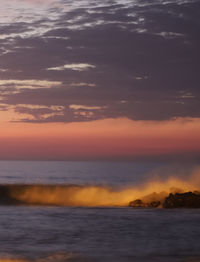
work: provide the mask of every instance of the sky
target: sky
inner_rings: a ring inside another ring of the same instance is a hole
[[[34,0],[1,0],[0,9],[0,159],[82,160],[103,159],[200,159],[200,51],[200,0]]]

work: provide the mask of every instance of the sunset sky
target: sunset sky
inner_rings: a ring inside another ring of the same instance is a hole
[[[200,18],[200,0],[1,0],[0,7],[0,159],[78,160],[101,159],[200,159]]]

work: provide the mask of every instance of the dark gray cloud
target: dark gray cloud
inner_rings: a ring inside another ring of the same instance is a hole
[[[14,107],[16,112],[30,114],[30,118],[22,119],[22,121],[40,122],[59,122],[87,121],[111,117],[125,117],[138,120],[163,120],[178,117],[200,117],[200,93],[199,89],[200,79],[200,54],[199,50],[200,42],[200,1],[167,1],[163,0],[123,1],[75,1],[62,0],[64,1],[55,1],[56,5],[39,12],[37,16],[32,15],[29,20],[25,15],[20,18],[20,22],[0,26],[1,43],[0,50],[0,78],[6,82],[0,85],[1,99],[2,104]],[[33,80],[39,83],[32,86],[26,86],[25,80]],[[17,85],[8,83],[8,79],[18,80]],[[70,105],[76,105],[83,106],[78,108]],[[54,106],[62,108],[57,110]],[[41,83],[45,80],[46,84]]]

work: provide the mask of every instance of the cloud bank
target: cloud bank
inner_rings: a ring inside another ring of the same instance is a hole
[[[149,120],[162,121],[181,117],[200,118],[200,93],[199,89],[200,79],[199,71],[200,65],[200,55],[199,51],[200,41],[199,33],[200,29],[199,19],[200,13],[200,1],[168,1],[162,0],[126,1],[118,0],[108,1],[76,0],[48,0],[28,1],[14,0],[15,1],[1,1],[0,48],[0,110],[11,110],[15,117],[10,120],[31,123],[65,122],[63,123],[92,121],[108,118],[118,118],[123,117],[135,120]]]

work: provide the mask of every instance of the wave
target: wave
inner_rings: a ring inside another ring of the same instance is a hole
[[[125,188],[118,189],[107,186],[91,185],[38,185],[34,184],[30,185],[0,185],[0,205],[43,205],[66,206],[95,207],[110,207],[119,206],[121,207],[128,206],[130,202],[136,199],[140,199],[144,202],[160,201],[162,203],[169,193],[180,193],[190,191],[199,191],[200,187],[200,172],[198,171],[189,178],[184,180],[174,177],[169,178],[164,181],[150,181],[138,187],[133,186],[129,186]]]

